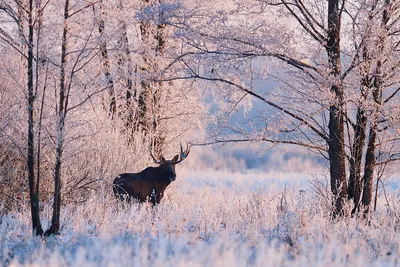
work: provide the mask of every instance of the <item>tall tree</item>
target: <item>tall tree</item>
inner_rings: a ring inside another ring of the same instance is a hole
[[[162,0],[153,1],[142,0],[142,11],[144,15],[140,25],[141,39],[143,47],[150,47],[142,56],[139,70],[142,76],[141,81],[141,89],[138,94],[138,111],[136,115],[140,129],[152,139],[151,143],[154,153],[158,158],[162,155],[165,137],[161,130],[160,119],[160,103],[163,91],[163,86],[161,81],[152,81],[151,77],[152,73],[160,73],[161,69],[158,61],[163,55],[163,51],[165,47],[165,39],[164,35],[165,27],[162,9]],[[145,13],[151,10],[149,14]]]
[[[111,74],[110,69],[110,62],[109,55],[107,47],[107,39],[104,34],[105,28],[105,14],[103,1],[101,0],[99,3],[100,14],[98,16],[98,29],[100,36],[100,41],[99,46],[102,58],[103,71],[106,81],[108,87],[109,97],[109,113],[112,119],[116,116],[117,110],[117,104],[116,95],[114,87],[114,80]],[[93,6],[93,10],[95,10],[95,6]]]
[[[39,199],[39,182],[35,174],[34,170],[35,166],[34,153],[35,146],[34,145],[34,104],[35,100],[34,85],[34,56],[33,52],[34,46],[34,20],[33,16],[34,8],[33,0],[29,0],[28,19],[28,62],[27,66],[28,72],[28,131],[28,153],[27,157],[28,171],[28,176],[30,192],[31,209],[32,221],[33,232],[38,235],[42,235],[43,231],[40,220]]]
[[[84,77],[90,74],[86,72],[97,56],[98,49],[96,48],[98,44],[94,36],[94,32],[98,25],[96,20],[89,20],[89,24],[85,31],[79,31],[70,24],[74,26],[79,24],[81,19],[88,15],[88,10],[97,2],[81,2],[81,5],[74,5],[72,8],[70,0],[65,0],[64,5],[61,46],[59,69],[59,80],[56,100],[58,103],[56,106],[57,113],[56,118],[56,131],[55,154],[54,172],[53,176],[54,180],[53,213],[50,227],[45,233],[45,235],[51,235],[58,234],[60,230],[60,216],[62,196],[62,168],[64,160],[64,152],[67,136],[67,123],[70,113],[81,107],[95,95],[109,89],[108,83],[102,88],[90,88],[90,91],[78,81],[83,78],[79,74],[85,72]],[[71,27],[75,30],[73,33],[79,36],[79,41],[71,42]],[[78,94],[82,90],[85,96]],[[89,83],[93,82],[89,80]]]
[[[383,80],[382,66],[387,59],[384,51],[387,45],[387,41],[390,16],[391,15],[389,9],[393,9],[389,0],[384,0],[382,11],[380,30],[377,37],[377,57],[375,69],[373,73],[372,89],[373,107],[373,114],[370,123],[368,140],[366,153],[365,166],[363,180],[363,188],[362,203],[365,208],[365,212],[368,212],[372,201],[372,195],[374,172],[376,164],[376,158],[375,154],[376,148],[378,126],[378,122],[380,119],[380,107],[382,104],[382,95],[384,83]]]
[[[393,33],[397,31],[398,7],[397,1],[364,1],[353,7],[348,8],[346,12],[350,17],[353,30],[352,36],[348,38],[353,40],[355,51],[351,53],[352,57],[352,66],[357,66],[359,70],[358,76],[352,78],[359,81],[359,89],[356,93],[357,97],[348,101],[349,109],[356,108],[357,112],[355,122],[352,122],[352,114],[348,111],[347,117],[349,136],[353,133],[353,138],[349,138],[351,146],[349,160],[350,175],[348,192],[349,198],[354,198],[354,206],[352,213],[360,210],[361,205],[365,207],[364,211],[368,213],[372,198],[372,189],[374,170],[378,163],[377,154],[385,155],[389,161],[393,160],[393,146],[396,141],[387,135],[396,129],[396,123],[391,118],[396,112],[396,96],[398,92],[395,67],[399,61],[396,48],[398,41]],[[386,140],[379,145],[377,140],[379,135],[384,136]],[[391,143],[391,151],[386,151],[384,143]],[[391,109],[392,115],[388,113],[387,108]],[[384,100],[384,95],[388,97]]]
[[[35,83],[35,76],[35,71],[36,67],[34,50],[35,44],[35,21],[39,18],[35,18],[35,14],[40,14],[41,10],[41,6],[36,6],[33,0],[26,1],[13,1],[9,3],[4,2],[0,3],[0,9],[15,22],[18,30],[18,41],[13,39],[12,34],[7,33],[8,27],[3,28],[3,25],[0,26],[0,38],[12,49],[19,53],[22,59],[23,64],[26,68],[27,73],[26,80],[26,84],[28,115],[27,148],[27,164],[31,213],[33,234],[42,235],[43,231],[40,220],[39,193],[39,186],[38,177],[35,176],[35,137],[34,132],[35,120],[34,107],[36,98]],[[26,35],[24,26],[27,21],[28,31]]]
[[[341,23],[342,17],[343,3],[340,10],[340,1],[336,0],[328,0],[328,16],[327,35],[328,35],[325,48],[327,52],[333,83],[331,86],[331,91],[335,96],[329,108],[329,122],[328,126],[329,130],[329,138],[328,142],[329,152],[331,190],[336,201],[334,214],[343,214],[344,202],[347,196],[346,169],[345,139],[344,136],[344,98],[343,85],[341,79],[341,54],[340,45]]]
[[[60,224],[61,195],[61,169],[63,149],[65,137],[65,130],[64,130],[68,104],[69,90],[69,86],[66,80],[67,46],[68,48],[68,31],[69,33],[68,25],[70,6],[69,0],[65,0],[64,7],[64,25],[63,30],[61,50],[60,81],[58,97],[59,98],[57,128],[57,136],[56,157],[54,173],[54,188],[53,213],[50,228],[45,233],[45,235],[59,234]]]
[[[128,130],[129,134],[128,140],[132,140],[134,137],[135,122],[134,121],[135,111],[134,104],[135,98],[137,94],[137,90],[136,86],[133,81],[135,72],[137,73],[137,68],[134,72],[134,67],[132,63],[132,57],[130,49],[130,45],[129,36],[127,30],[127,22],[122,18],[118,18],[118,30],[119,36],[117,41],[118,49],[118,66],[119,74],[122,80],[122,84],[125,91],[125,99],[124,103],[120,105],[121,111],[124,115],[124,119],[126,122],[126,127]],[[122,13],[124,10],[124,1],[120,0],[117,7],[118,11]]]

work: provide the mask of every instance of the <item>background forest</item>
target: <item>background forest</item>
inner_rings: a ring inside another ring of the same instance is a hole
[[[327,263],[397,265],[400,252],[398,233],[400,214],[398,189],[400,149],[400,0],[327,1],[311,0],[180,1],[148,0],[89,1],[63,0],[2,0],[0,6],[0,259],[5,265],[31,264],[58,265],[119,265],[133,261],[138,264],[263,265],[267,259],[270,265],[306,264],[323,265]],[[179,143],[188,143],[192,148],[189,158],[177,168],[177,181],[168,188],[161,204],[152,210],[141,204],[123,205],[112,196],[112,181],[118,173],[139,171],[152,164],[149,149],[157,159],[163,156],[169,159],[179,152]]]

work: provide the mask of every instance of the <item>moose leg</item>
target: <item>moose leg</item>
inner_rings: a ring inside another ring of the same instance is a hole
[[[149,202],[151,202],[153,207],[156,205],[160,204],[162,197],[162,193],[157,193],[159,192],[155,190],[157,189],[153,189],[149,199]]]
[[[161,201],[162,197],[162,193],[160,193],[156,195],[156,202],[158,205]]]
[[[156,191],[157,190],[153,189],[150,195],[149,202],[152,203],[153,208],[157,203],[158,205],[159,201],[157,201],[157,196]]]

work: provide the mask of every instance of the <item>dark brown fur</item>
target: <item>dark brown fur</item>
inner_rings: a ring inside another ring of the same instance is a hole
[[[149,167],[138,173],[123,173],[116,177],[113,182],[113,190],[116,197],[122,200],[127,199],[128,201],[132,198],[140,202],[150,201],[154,205],[159,204],[164,195],[164,192],[167,186],[176,179],[175,166],[178,160],[178,154],[172,161],[168,161],[162,158],[160,167]]]

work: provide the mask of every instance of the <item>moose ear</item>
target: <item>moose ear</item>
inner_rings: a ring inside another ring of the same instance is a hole
[[[179,155],[176,155],[172,160],[173,165],[174,164],[178,161],[179,157]]]
[[[162,155],[161,157],[161,161],[160,159],[161,164],[165,162],[166,161],[164,157]]]

